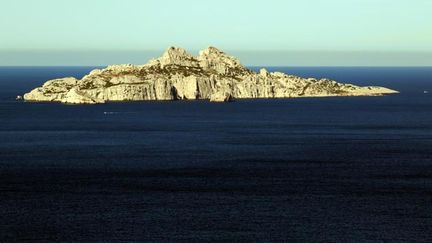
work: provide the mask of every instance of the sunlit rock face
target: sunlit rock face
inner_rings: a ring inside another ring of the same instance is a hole
[[[361,87],[349,84],[344,84],[326,79],[317,80],[312,78],[303,78],[278,72],[269,72],[262,68],[259,73],[254,72],[241,65],[239,60],[213,47],[201,51],[197,57],[191,55],[181,48],[171,47],[159,58],[154,59],[143,65],[113,65],[101,70],[97,69],[92,71],[80,80],[71,77],[52,80],[48,81],[41,87],[36,88],[23,96],[25,101],[60,102],[74,104],[93,104],[114,101],[172,100],[184,100],[207,99],[217,102],[222,102],[246,98],[282,98],[305,97],[342,96],[373,96],[396,93],[397,91],[382,87]]]

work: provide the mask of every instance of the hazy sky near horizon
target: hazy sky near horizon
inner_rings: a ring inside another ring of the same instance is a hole
[[[348,53],[396,53],[410,53],[410,59],[424,65],[432,65],[425,53],[432,53],[432,1],[428,0],[269,0],[252,0],[244,1],[222,0],[215,1],[189,0],[176,1],[172,0],[147,1],[141,0],[75,0],[71,1],[47,0],[0,0],[0,53],[8,53],[0,61],[0,65],[6,65],[10,62],[16,65],[23,63],[31,66],[36,52],[42,58],[41,63],[49,65],[51,59],[44,60],[43,53],[64,53],[51,61],[59,63],[68,63],[67,53],[74,52],[83,53],[83,64],[85,58],[100,52],[114,53],[137,51],[159,51],[173,45],[180,46],[193,51],[212,45],[228,51],[259,52],[267,52],[269,63],[271,59],[270,52],[280,61],[281,56],[276,57],[278,51],[288,52],[293,51]],[[334,55],[329,62],[342,62],[343,55]],[[95,58],[95,64],[103,64],[104,60]],[[248,59],[246,63],[256,63],[258,60]],[[381,55],[380,59],[384,64],[387,58]],[[393,61],[389,55],[388,60],[389,64]],[[415,61],[417,55],[424,56]]]

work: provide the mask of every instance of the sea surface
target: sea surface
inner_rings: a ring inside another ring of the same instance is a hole
[[[28,91],[49,79],[67,76],[82,77],[94,67],[0,67],[0,242],[98,241],[189,242],[225,241],[248,242],[432,242],[432,92],[432,74],[432,67],[395,67],[389,68],[371,67],[268,67],[273,71],[280,71],[307,77],[324,77],[360,85],[380,85],[399,90],[400,94],[381,97],[352,97],[244,100],[220,104],[198,101],[112,103],[101,105],[70,105],[15,101],[15,97]]]

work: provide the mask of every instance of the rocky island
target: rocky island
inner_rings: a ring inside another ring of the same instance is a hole
[[[114,101],[174,100],[185,100],[206,99],[216,102],[229,101],[233,99],[254,98],[284,98],[307,97],[344,96],[376,96],[395,93],[399,92],[387,88],[373,86],[361,87],[350,84],[344,84],[328,79],[303,78],[278,72],[269,72],[262,68],[259,73],[246,68],[235,58],[213,47],[201,51],[196,57],[189,54],[183,49],[170,46],[160,58],[152,60],[144,65],[113,65],[101,70],[97,69],[92,71],[80,80],[72,77],[61,78],[48,81],[41,87],[36,88],[28,93],[24,94],[23,99],[27,101],[44,102],[58,102],[74,104],[93,104]]]

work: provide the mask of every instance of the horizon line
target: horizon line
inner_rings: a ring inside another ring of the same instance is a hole
[[[375,65],[377,66],[371,65],[244,65],[245,67],[250,68],[267,68],[288,67],[292,67],[296,68],[301,67],[309,67],[313,68],[318,67],[326,67],[333,68],[331,67],[340,68],[358,68],[356,67],[363,68],[432,68],[432,65]],[[89,67],[94,68],[107,67],[113,65],[118,65],[129,64],[131,63],[118,63],[120,64],[98,65],[0,65],[0,68],[15,68],[26,67],[30,68],[35,67],[33,68],[55,67]],[[132,64],[138,66],[143,64]]]
[[[432,50],[377,50],[373,49],[355,50],[344,50],[322,49],[277,49],[279,50],[271,49],[224,49],[216,47],[218,49],[222,51],[248,52],[373,52],[396,53],[432,53]],[[191,51],[200,51],[205,49],[193,49],[185,48],[178,46],[170,46],[166,48],[156,49],[0,49],[0,52],[62,52],[150,52],[163,51],[171,47],[176,47]]]

